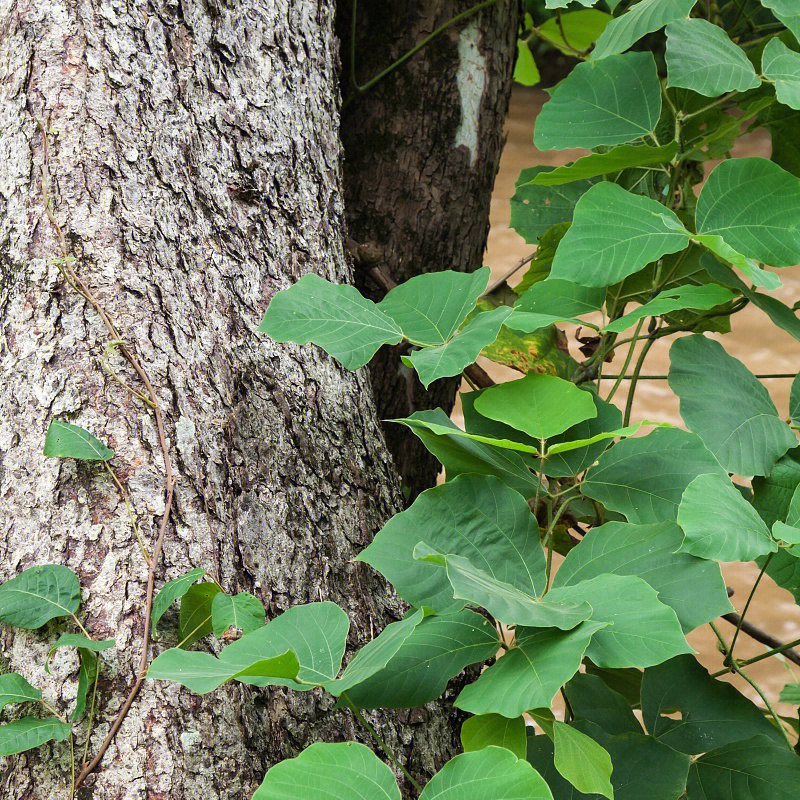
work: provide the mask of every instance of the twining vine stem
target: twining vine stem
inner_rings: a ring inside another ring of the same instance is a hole
[[[129,346],[119,333],[113,320],[71,265],[72,259],[63,230],[55,217],[51,205],[48,138],[48,120],[42,126],[43,157],[42,166],[42,191],[45,214],[57,237],[61,256],[58,266],[66,280],[93,308],[100,317],[111,339],[117,343],[123,356],[137,375],[145,389],[154,418],[160,448],[164,464],[165,480],[165,501],[157,535],[148,564],[146,596],[144,612],[141,656],[134,681],[105,739],[90,762],[83,764],[79,773],[73,782],[73,793],[99,764],[116,735],[140,690],[147,670],[151,630],[151,614],[154,596],[155,578],[172,509],[175,481],[163,419],[162,410],[150,378]]]

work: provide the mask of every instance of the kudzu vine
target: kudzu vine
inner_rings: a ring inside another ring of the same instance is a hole
[[[782,716],[747,668],[799,645],[762,634],[770,649],[749,659],[738,658],[737,643],[753,630],[746,618],[757,586],[767,576],[800,600],[800,375],[793,379],[788,420],[782,418],[764,385],[718,341],[736,313],[751,304],[800,342],[800,319],[769,292],[781,286],[779,270],[800,264],[800,13],[795,0],[640,0],[636,3],[548,0],[522,25],[517,76],[528,83],[537,77],[530,44],[535,37],[579,60],[552,92],[535,123],[534,141],[543,151],[582,147],[592,152],[563,167],[522,170],[512,203],[512,227],[537,248],[518,284],[488,287],[489,270],[424,274],[396,287],[378,267],[374,272],[387,295],[378,303],[309,273],[271,299],[260,330],[277,341],[319,346],[349,370],[360,369],[382,345],[404,345],[403,361],[426,386],[441,378],[478,376],[480,385],[460,394],[465,427],[457,427],[442,408],[391,421],[409,428],[441,463],[447,477],[387,523],[358,559],[387,578],[409,609],[343,664],[349,627],[348,615],[331,601],[298,605],[268,622],[261,601],[247,593],[230,596],[200,567],[164,585],[152,603],[148,623],[154,630],[171,604],[180,603],[176,642],[149,663],[147,679],[174,681],[201,695],[229,681],[330,693],[364,725],[379,754],[356,742],[318,743],[269,769],[253,800],[312,797],[402,797],[390,762],[426,800],[561,800],[600,796],[615,800],[796,800],[800,783],[797,716]],[[70,619],[79,632],[63,633],[53,647],[77,647],[81,660],[77,699],[69,719],[19,674],[0,675],[0,702],[37,704],[41,711],[0,726],[0,756],[69,738],[86,711],[109,641],[94,641],[79,619],[80,587],[66,567],[42,564],[0,585],[0,621],[33,630],[56,618]],[[367,709],[416,707],[435,700],[470,665],[486,666],[453,701],[468,716],[461,730],[464,751],[432,776],[411,776],[362,713]],[[107,463],[113,453],[86,430],[53,419],[44,454]],[[645,379],[665,379],[679,400],[683,427],[634,417],[636,388]],[[761,571],[736,615],[719,569],[722,561],[754,561]],[[685,634],[709,624],[724,658],[722,669],[710,675],[698,662]],[[736,139],[759,127],[772,134],[772,158],[731,158]],[[673,336],[668,376],[647,375],[644,364],[655,341]],[[480,355],[518,370],[523,377],[494,386],[474,364]],[[564,350],[563,324],[580,325],[581,362]],[[721,678],[731,672],[743,677],[761,700],[756,704]],[[781,702],[800,706],[800,682],[793,680],[781,692]],[[623,365],[617,375],[604,374],[605,365],[619,352]],[[630,390],[623,408],[612,402],[624,381]],[[555,697],[563,698],[564,716],[554,714]],[[718,618],[736,626],[729,637]]]

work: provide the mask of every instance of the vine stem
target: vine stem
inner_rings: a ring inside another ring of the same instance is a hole
[[[770,552],[765,559],[764,563],[751,589],[736,626],[729,650],[729,658],[733,664],[733,651],[746,616],[758,586],[774,554]]]
[[[175,481],[164,424],[162,410],[150,378],[129,346],[119,333],[113,320],[79,275],[71,268],[71,257],[64,233],[51,208],[48,135],[49,120],[45,120],[42,126],[43,155],[41,180],[45,215],[56,234],[63,262],[60,269],[71,286],[90,304],[101,319],[111,339],[120,343],[120,351],[140,380],[151,403],[159,445],[164,463],[165,481],[165,495],[164,508],[148,568],[142,639],[142,651],[134,682],[98,751],[89,763],[83,765],[73,784],[73,792],[79,788],[86,778],[98,765],[113,741],[141,688],[147,670],[151,630],[151,614],[154,596],[155,578],[172,509]]]
[[[741,665],[738,665],[734,660],[730,659],[730,650],[721,634],[713,622],[708,623],[716,637],[725,656],[726,660],[730,660],[731,671],[740,676],[754,689],[761,699],[770,715],[781,732],[789,748],[793,750],[793,745],[784,726],[780,718],[764,692],[753,679],[741,670]]]
[[[620,370],[620,374],[616,378],[616,380],[606,398],[606,402],[610,402],[621,384],[623,380],[634,355],[635,347],[640,332],[645,320],[644,316],[638,323],[633,334],[633,340],[630,344],[625,360]],[[604,376],[607,378],[610,376]]]
[[[779,655],[800,645],[800,638],[786,643],[746,660],[739,662],[738,667],[744,667],[759,662],[775,655]],[[732,667],[729,666],[710,675],[713,679],[733,671]]]
[[[629,425],[631,416],[636,387],[643,364],[650,350],[656,341],[656,337],[651,334],[647,339],[638,358],[631,380],[623,420],[623,426]]]
[[[389,746],[365,717],[360,710],[350,699],[346,692],[342,692],[340,698],[352,712],[363,728],[368,732],[370,736],[392,762],[405,776],[416,789],[421,792],[423,787],[399,760]]]

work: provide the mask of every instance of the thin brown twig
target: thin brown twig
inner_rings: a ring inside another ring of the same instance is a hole
[[[746,620],[742,620],[738,614],[732,612],[722,616],[723,619],[749,636],[753,639],[769,647],[774,649],[783,647],[784,645],[781,641]],[[800,666],[800,654],[796,651],[792,649],[782,651],[782,653],[787,659]]]
[[[47,217],[56,234],[63,261],[61,269],[67,280],[94,309],[101,319],[112,340],[120,341],[121,352],[141,381],[151,402],[165,473],[165,504],[156,540],[151,554],[148,570],[141,656],[135,680],[106,737],[95,755],[88,764],[84,764],[74,782],[73,791],[77,790],[86,778],[99,764],[116,735],[140,690],[147,670],[151,629],[151,614],[154,596],[155,574],[158,566],[172,507],[175,483],[161,408],[154,388],[148,375],[135,355],[119,333],[112,319],[83,281],[70,265],[71,257],[64,233],[51,208],[48,143],[47,136],[48,124],[45,120],[42,133],[43,145],[42,188],[45,211]]]

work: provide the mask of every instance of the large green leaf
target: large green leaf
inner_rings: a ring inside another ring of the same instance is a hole
[[[578,64],[554,90],[551,98],[543,107],[536,121],[534,140],[540,150],[566,149],[579,147],[592,149],[598,146],[611,146],[630,142],[650,134],[654,131],[661,112],[661,91],[654,59],[649,52],[612,56],[601,61],[594,60]]]
[[[539,482],[531,472],[520,454],[487,445],[462,436],[460,430],[440,408],[417,412],[401,422],[411,428],[431,453],[443,464],[448,482],[463,473],[475,473],[497,477],[504,483],[528,498],[536,494]],[[441,432],[450,429],[452,434]]]
[[[545,39],[567,55],[575,57],[576,52],[586,51],[591,47],[612,19],[611,15],[596,9],[586,9],[564,13],[559,17],[553,16],[548,19],[537,28],[537,35]]]
[[[420,800],[553,800],[550,790],[542,777],[525,761],[519,759],[507,749],[491,746],[477,751],[464,753],[453,758],[428,782],[420,796]]]
[[[572,629],[592,615],[592,608],[587,602],[553,601],[548,597],[538,599],[510,584],[499,581],[476,567],[466,557],[439,553],[421,541],[414,549],[414,556],[421,560],[444,567],[449,581],[452,586],[454,597],[486,609],[495,619],[507,625],[520,625],[530,627],[558,628],[564,630]]]
[[[216,637],[220,637],[231,627],[239,629],[245,634],[249,633],[265,625],[265,610],[263,604],[254,596],[245,592],[232,596],[221,592],[214,596],[211,607],[212,619],[212,629]]]
[[[677,552],[683,541],[683,533],[676,523],[667,521],[645,525],[611,522],[591,530],[576,547],[572,549],[559,569],[553,582],[554,588],[573,585],[605,574],[632,575],[641,578],[658,593],[658,599],[675,611],[684,631],[689,631],[732,610],[718,564]],[[727,480],[717,475],[717,480]]]
[[[582,484],[584,494],[603,503],[606,507],[623,514],[633,523],[646,523],[676,520],[682,494],[691,481],[699,475],[710,473],[721,475],[727,478],[727,474],[697,436],[675,428],[656,429],[645,437],[624,440],[616,444],[600,457],[596,466],[589,470]]]
[[[681,656],[645,670],[641,694],[643,718],[648,731],[659,741],[681,752],[694,755],[761,733],[778,743],[783,741],[782,737],[754,704],[727,682],[713,679],[692,656]],[[675,718],[676,709],[680,716]]]
[[[758,87],[760,83],[752,64],[743,51],[730,40],[723,29],[705,20],[685,18],[671,22],[666,28],[667,38],[666,58],[668,74],[667,86],[686,88],[705,96],[714,97],[733,91],[745,91]]]
[[[696,477],[685,490],[679,507],[677,521],[686,535],[680,548],[682,552],[689,553],[702,558],[723,561],[748,561],[778,549],[767,527],[754,508],[741,494],[728,479],[718,475],[709,474]]]
[[[773,800],[797,800],[797,789],[800,784],[800,757],[784,746],[779,746],[761,735],[732,743],[706,753],[693,763],[690,770],[686,796],[688,800]]]
[[[57,565],[41,565],[28,568],[10,580],[0,585],[0,621],[15,627],[29,629],[38,629],[52,619],[73,614],[78,610],[81,598],[79,582],[75,574],[65,566]]]
[[[606,290],[582,286],[567,280],[547,279],[536,283],[522,295],[515,304],[513,313],[505,322],[506,326],[518,330],[530,332],[560,321],[575,321],[574,317],[599,310],[602,306]]]
[[[475,408],[480,414],[504,423],[537,439],[545,439],[562,433],[573,425],[596,416],[597,412],[591,396],[571,383],[555,376],[533,373],[523,378],[495,386],[485,391],[475,400]]]
[[[205,575],[206,571],[202,568],[196,568],[166,583],[154,598],[151,616],[151,625],[154,630],[165,612],[174,601],[182,597],[197,580]]]
[[[761,0],[761,4],[765,7],[771,10],[774,15],[785,25],[789,28],[798,40],[800,40],[800,9],[797,5],[795,0]]]
[[[575,718],[594,723],[610,734],[635,733],[642,734],[642,729],[629,704],[623,696],[609,688],[598,676],[585,673],[578,673],[565,685],[564,690]]]
[[[541,171],[531,180],[534,185],[550,186],[564,184],[583,179],[592,178],[635,167],[641,167],[670,162],[678,152],[678,144],[673,142],[667,145],[656,147],[649,145],[621,145],[603,153],[594,153],[584,157],[571,164],[548,171]]]
[[[598,40],[592,55],[593,60],[602,59],[625,51],[646,34],[656,31],[669,23],[682,17],[687,17],[697,0],[641,0],[607,26],[603,34]]]
[[[503,306],[474,315],[449,339],[441,345],[419,349],[402,358],[403,363],[415,369],[421,381],[426,388],[436,379],[458,375],[466,367],[475,362],[483,348],[495,341],[503,323],[512,312],[510,308]]]
[[[369,678],[348,690],[348,698],[360,708],[395,708],[420,706],[440,696],[449,680],[470,664],[484,662],[496,654],[499,645],[496,631],[484,617],[469,610],[461,610],[454,614],[430,616],[420,622],[384,667]]]
[[[457,707],[474,714],[495,713],[513,719],[533,708],[549,707],[555,694],[577,671],[590,640],[606,624],[588,621],[569,631],[543,628],[530,629],[520,628],[516,630],[516,645],[479,676],[478,680],[463,689],[454,703]]]
[[[554,764],[560,774],[581,792],[599,794],[614,800],[614,792],[610,779],[612,768],[611,758],[606,750],[591,738],[577,729],[562,722],[556,721],[553,726],[554,738]]]
[[[685,249],[689,243],[688,235],[674,212],[650,198],[634,194],[613,183],[602,182],[589,189],[577,203],[572,225],[560,243],[552,265],[551,276],[577,282],[585,286],[605,287],[618,282],[665,255]]]
[[[26,717],[0,726],[0,758],[32,749],[50,741],[62,741],[69,737],[72,727],[53,717],[43,718]]]
[[[181,647],[187,648],[212,632],[212,606],[215,596],[222,591],[217,584],[212,582],[202,582],[190,586],[181,599],[179,614],[179,620],[178,635]]]
[[[633,325],[640,319],[650,316],[660,316],[684,309],[707,310],[731,301],[735,296],[732,292],[716,284],[686,285],[663,291],[652,300],[637,308],[633,311],[617,319],[605,326],[605,331],[620,333]]]
[[[738,158],[724,161],[712,171],[702,190],[697,203],[697,233],[702,234],[715,234],[720,236],[734,249],[745,256],[775,267],[790,266],[800,263],[800,180],[774,163],[762,158]]]
[[[552,589],[545,598],[553,602],[588,602],[592,608],[591,622],[605,622],[608,626],[596,632],[585,654],[599,667],[645,667],[660,663],[676,655],[692,651],[685,638],[674,610],[659,601],[657,593],[642,579],[634,576],[605,574],[576,584]]]
[[[796,427],[800,427],[800,373],[793,380],[790,392],[789,412],[792,424]]]
[[[86,430],[78,426],[58,420],[51,420],[46,435],[43,452],[45,456],[63,458],[73,458],[81,460],[92,460],[109,461],[113,456],[114,452]]]
[[[34,687],[21,675],[17,673],[7,673],[0,675],[0,711],[9,703],[38,702],[42,697],[42,691]]]
[[[800,110],[800,55],[787,47],[780,39],[776,37],[769,41],[762,55],[762,70],[766,79],[774,83],[778,100],[782,103],[796,110]]]
[[[538,596],[545,587],[545,558],[540,542],[538,524],[523,497],[495,477],[466,474],[422,493],[409,509],[394,516],[375,537],[373,541],[358,557],[383,574],[393,585],[398,594],[414,606],[427,606],[442,612],[464,604],[453,602],[453,591],[445,573],[439,566],[415,560],[413,554],[415,545],[422,539],[439,552],[466,556],[475,560],[475,564],[496,580],[509,584],[526,593]]]
[[[281,761],[269,769],[262,783],[253,796],[252,800],[296,800],[301,797],[317,800],[340,800],[362,798],[366,800],[401,800],[401,795],[392,771],[368,748],[356,742],[326,743],[317,742],[308,747],[297,757]]]
[[[779,417],[777,410],[766,389],[741,362],[726,353],[719,342],[697,335],[676,340],[670,350],[669,386],[680,399],[680,413],[688,428],[698,435],[727,471],[744,475],[766,475],[778,459],[798,443],[794,433]]]
[[[522,716],[513,719],[509,719],[498,714],[491,713],[469,717],[462,725],[460,736],[463,748],[466,752],[479,750],[489,746],[503,747],[511,751],[520,759],[524,759],[526,755],[526,723]]]
[[[560,186],[542,186],[533,183],[534,178],[539,174],[550,171],[545,166],[522,169],[515,185],[516,191],[510,201],[510,225],[528,244],[536,244],[539,237],[543,237],[554,225],[571,222],[576,203],[592,184],[590,180],[578,181]]]
[[[259,329],[278,342],[293,342],[302,345],[312,342],[322,348],[348,369],[355,370],[367,363],[382,344],[398,344],[402,338],[402,332],[396,322],[371,301],[365,298],[353,287],[331,283],[314,274],[307,274],[291,287],[276,294],[270,303]]]

